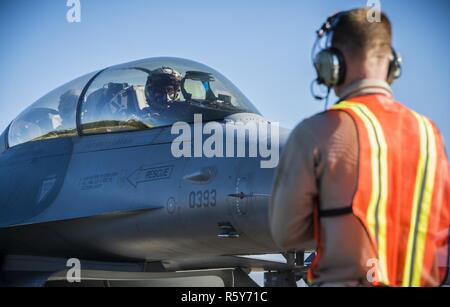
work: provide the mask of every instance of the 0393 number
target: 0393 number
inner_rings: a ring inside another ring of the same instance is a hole
[[[217,192],[214,188],[214,190],[196,191],[192,191],[189,195],[189,206],[191,209],[198,208],[202,208],[215,207],[217,202]]]

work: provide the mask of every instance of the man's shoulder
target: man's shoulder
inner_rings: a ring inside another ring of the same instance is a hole
[[[295,128],[292,133],[293,136],[299,137],[303,137],[308,136],[314,138],[322,138],[327,135],[331,135],[336,132],[336,130],[348,125],[354,126],[354,123],[350,115],[345,112],[341,112],[333,110],[329,110],[314,115],[304,120],[299,124]]]

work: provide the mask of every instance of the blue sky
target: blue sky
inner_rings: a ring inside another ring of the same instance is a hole
[[[323,110],[323,104],[312,99],[308,88],[315,74],[310,61],[311,47],[315,38],[314,32],[329,15],[337,11],[365,5],[367,0],[318,0],[314,1],[284,0],[269,1],[245,0],[208,1],[204,0],[82,0],[82,18],[80,24],[69,24],[66,20],[66,0],[0,0],[0,130],[4,129],[14,117],[35,100],[56,87],[86,73],[112,65],[152,56],[175,56],[199,61],[220,71],[237,85],[268,119],[279,121],[283,126],[291,128],[303,119]],[[434,120],[448,140],[450,134],[449,106],[450,96],[449,78],[450,70],[448,30],[450,26],[448,15],[450,2],[445,0],[382,0],[382,9],[388,13],[394,24],[394,46],[404,57],[404,75],[394,86],[397,99]]]

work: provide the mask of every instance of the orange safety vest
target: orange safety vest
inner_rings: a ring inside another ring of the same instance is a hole
[[[445,151],[443,140],[437,128],[429,119],[382,95],[368,95],[339,103],[328,112],[343,111],[351,116],[357,127],[359,143],[359,171],[358,186],[349,213],[353,213],[362,223],[370,237],[376,255],[374,280],[367,280],[375,285],[414,287],[438,286],[442,284],[447,272],[448,246],[450,223],[450,208],[449,199],[450,189],[449,164]],[[310,281],[314,278],[314,269],[320,260],[320,249],[309,273]],[[315,223],[318,231],[321,216]],[[321,237],[316,231],[316,241]]]

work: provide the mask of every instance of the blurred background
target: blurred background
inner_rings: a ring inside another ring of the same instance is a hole
[[[54,88],[86,73],[112,65],[143,58],[158,56],[175,56],[199,61],[220,71],[239,87],[265,116],[291,129],[303,119],[323,110],[324,104],[311,98],[309,87],[314,75],[310,54],[316,30],[329,15],[338,11],[367,5],[367,0],[318,0],[314,1],[284,0],[269,1],[247,0],[208,1],[204,0],[81,0],[81,23],[67,23],[67,0],[0,0],[0,130],[4,129],[23,109]],[[448,139],[450,133],[449,109],[450,93],[450,48],[448,36],[450,0],[411,0],[405,1],[381,0],[382,9],[388,13],[394,25],[394,45],[404,58],[404,75],[394,86],[397,99],[434,120]]]

